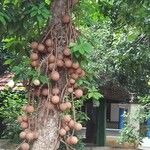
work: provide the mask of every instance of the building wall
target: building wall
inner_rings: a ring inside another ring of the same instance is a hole
[[[119,105],[115,103],[111,103],[111,108],[110,113],[111,111],[110,115],[111,113],[110,117],[111,115],[110,121],[113,122],[118,122],[119,120]]]

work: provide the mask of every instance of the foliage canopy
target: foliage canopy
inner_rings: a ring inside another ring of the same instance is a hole
[[[139,95],[144,95],[149,92],[148,86],[148,82],[150,78],[150,69],[149,71],[150,57],[150,37],[149,30],[150,12],[149,8],[150,4],[149,0],[132,0],[134,1],[126,0],[82,0],[74,9],[72,17],[76,26],[77,26],[80,32],[80,38],[76,45],[70,45],[75,56],[83,60],[83,67],[86,64],[89,74],[93,74],[95,71],[95,78],[97,83],[101,85],[110,80],[117,82],[126,87],[132,92],[136,93]],[[29,67],[29,55],[30,49],[28,45],[33,39],[35,40],[39,38],[41,34],[45,29],[45,27],[49,22],[51,18],[51,13],[49,9],[50,0],[41,1],[37,0],[29,1],[21,1],[17,0],[13,1],[7,0],[2,0],[0,3],[0,49],[3,57],[2,61],[5,61],[5,65],[9,65],[11,70],[12,68],[18,76],[25,79],[35,73],[27,67]],[[28,70],[25,75],[24,70]]]

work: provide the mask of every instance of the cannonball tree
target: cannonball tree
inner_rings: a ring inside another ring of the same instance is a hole
[[[52,17],[46,30],[43,35],[38,41],[34,41],[30,44],[31,52],[30,56],[31,66],[40,74],[44,74],[47,78],[47,82],[43,84],[37,79],[32,80],[27,84],[28,94],[28,104],[22,107],[24,114],[18,117],[18,121],[22,130],[19,136],[23,140],[19,147],[20,149],[25,150],[31,149],[34,150],[53,150],[58,149],[61,141],[69,148],[78,142],[78,138],[74,135],[75,131],[78,131],[82,129],[82,125],[76,121],[76,117],[75,110],[74,101],[79,98],[83,96],[83,89],[76,84],[76,81],[84,76],[85,76],[85,71],[81,67],[78,61],[73,57],[69,46],[71,42],[75,42],[78,36],[77,31],[73,25],[71,17],[71,13],[72,9],[78,1],[76,0],[53,0],[51,4]]]

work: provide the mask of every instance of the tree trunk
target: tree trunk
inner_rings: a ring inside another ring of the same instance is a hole
[[[53,0],[52,5],[51,3],[52,18],[49,25],[48,29],[51,30],[51,36],[48,30],[47,33],[46,32],[48,38],[52,38],[53,37],[56,42],[57,47],[56,48],[59,53],[62,53],[63,49],[65,45],[68,45],[68,41],[66,37],[67,36],[66,33],[71,31],[68,31],[68,26],[70,25],[64,25],[62,22],[62,16],[64,16],[67,12],[68,14],[68,0]],[[49,113],[48,116],[47,122],[40,126],[38,130],[39,136],[38,138],[33,144],[32,150],[55,150],[59,148],[60,140],[58,133],[60,119],[59,110],[58,111],[56,107],[54,111]],[[59,87],[61,91],[64,87],[66,83],[66,70],[64,69],[59,69],[60,77],[58,84]],[[39,114],[44,116],[46,114],[42,111],[44,110],[40,110]]]

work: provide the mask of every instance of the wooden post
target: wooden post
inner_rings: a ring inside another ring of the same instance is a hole
[[[97,109],[97,124],[96,139],[96,145],[99,146],[105,146],[106,138],[106,103],[104,99],[100,101],[100,104],[98,108]]]

